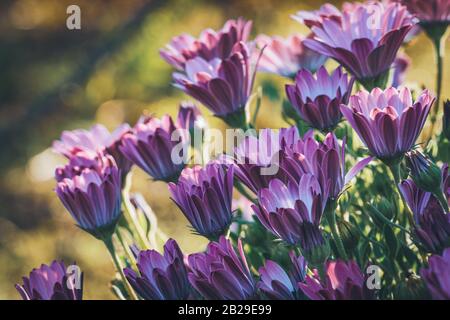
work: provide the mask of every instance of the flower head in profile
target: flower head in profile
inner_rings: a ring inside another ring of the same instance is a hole
[[[77,157],[64,167],[56,169],[56,177],[57,181],[56,192],[62,203],[75,220],[80,228],[90,233],[99,239],[103,239],[114,231],[117,222],[121,215],[121,180],[120,169],[118,169],[113,158],[109,155],[99,155],[96,164],[89,167],[82,166],[81,169],[76,167]],[[79,161],[86,161],[84,158]]]
[[[183,170],[177,184],[173,183],[169,183],[169,188],[172,198],[191,224],[195,232],[210,239],[216,239],[221,235],[225,233],[231,222],[232,216],[232,199],[234,168],[231,167],[226,170],[222,165],[213,162],[208,164],[203,168],[198,165],[192,168],[187,168]]]
[[[123,124],[110,133],[107,128],[100,124],[96,124],[89,129],[90,130],[79,129],[71,131],[64,131],[61,135],[60,140],[53,141],[53,150],[69,159],[82,153],[84,156],[88,153],[94,154],[99,152],[112,155],[117,165],[121,170],[123,177],[130,171],[132,164],[123,154],[119,149],[122,137],[131,130],[130,126],[127,124]]]
[[[322,245],[325,241],[319,228],[319,223],[324,212],[328,197],[327,191],[323,192],[316,177],[310,174],[304,174],[301,178],[298,184],[294,182],[290,181],[286,184],[278,179],[271,180],[268,187],[259,191],[258,196],[259,204],[252,207],[256,215],[262,224],[277,237],[292,245],[300,245],[304,251],[309,251],[318,246]]]
[[[246,106],[252,90],[255,74],[251,62],[249,50],[244,42],[239,42],[233,48],[229,57],[222,60],[217,58],[209,61],[199,57],[189,60],[186,64],[184,73],[174,73],[174,78],[175,86],[203,104],[216,116],[220,118],[233,127],[245,127],[246,123]]]
[[[352,90],[354,79],[343,73],[340,67],[335,70],[332,74],[328,74],[325,68],[321,66],[315,77],[308,69],[303,69],[299,71],[295,79],[295,84],[290,85],[286,85],[286,93],[289,100],[303,120],[312,127],[324,131],[330,131],[334,129],[341,119],[340,104],[347,104],[349,98]]]
[[[188,280],[187,273],[187,269],[184,263],[183,255],[178,245],[175,240],[169,239],[164,246],[164,254],[161,254],[155,250],[148,250],[140,251],[137,257],[137,266],[139,274],[129,267],[124,269],[125,276],[133,288],[141,297],[147,300],[185,300],[189,298],[191,291],[191,287]]]
[[[16,284],[16,288],[23,300],[82,300],[83,284],[83,278],[82,274],[77,274],[68,270],[62,261],[54,261],[49,265],[42,264],[39,268],[32,269],[28,277],[23,277],[23,285]]]
[[[320,279],[317,274],[306,277],[305,283],[299,283],[300,288],[306,296],[312,300],[371,300],[375,298],[375,292],[367,287],[366,278],[355,261],[352,260],[348,261],[339,260],[335,261],[327,261],[325,268],[325,279]]]
[[[184,160],[186,156],[182,147],[175,160],[173,157],[174,148],[180,145],[184,146],[186,138],[182,131],[174,123],[170,116],[166,115],[160,119],[152,116],[143,116],[134,127],[132,131],[123,136],[120,149],[127,158],[156,180],[169,181],[176,181],[185,164]]]
[[[289,148],[284,149],[286,154],[281,165],[284,171],[289,173],[289,177],[295,181],[299,181],[304,174],[311,174],[316,177],[323,193],[328,194],[330,200],[336,200],[344,190],[346,186],[374,157],[366,157],[355,164],[350,170],[346,171],[345,158],[346,140],[344,139],[340,144],[334,133],[328,133],[322,143],[318,142],[312,134],[307,133],[304,139],[299,140]]]
[[[344,116],[349,122],[360,138],[373,155],[384,161],[389,161],[399,159],[408,151],[412,148],[424,125],[427,116],[434,101],[432,95],[426,90],[421,93],[415,102],[413,102],[410,90],[406,88],[397,89],[392,87],[383,91],[377,87],[370,92],[362,91],[351,97],[348,106],[342,105],[341,110]]]
[[[257,284],[258,289],[264,294],[264,296],[271,300],[295,300],[296,288],[295,290],[296,284],[291,283],[291,280],[286,272],[280,265],[275,262],[270,260],[266,260],[264,267],[259,268],[260,280]]]
[[[161,57],[168,63],[179,70],[184,70],[186,66],[187,61],[198,57],[208,62],[214,59],[225,59],[229,57],[232,51],[233,46],[241,41],[246,42],[251,30],[252,22],[239,18],[235,20],[228,20],[220,31],[216,31],[209,29],[204,30],[197,39],[187,33],[173,38],[171,42],[164,48],[160,50]]]
[[[269,182],[274,178],[278,178],[286,182],[287,174],[280,166],[280,158],[283,157],[283,150],[287,147],[297,142],[300,138],[297,127],[293,126],[288,128],[283,128],[278,130],[266,128],[260,130],[257,137],[252,135],[246,136],[235,149],[233,157],[229,161],[235,168],[235,175],[241,182],[253,192],[257,194],[260,189],[268,187]]]
[[[441,255],[435,255],[431,256],[428,260],[428,268],[423,268],[421,271],[421,275],[425,282],[433,298],[433,299],[444,300],[450,300],[450,285],[449,281],[450,277],[450,248],[446,248]]]
[[[277,74],[284,77],[294,78],[297,73],[300,69],[306,69],[312,72],[314,72],[325,63],[327,57],[304,46],[303,42],[305,38],[300,35],[292,35],[286,38],[283,38],[278,36],[270,37],[266,35],[259,35],[255,40],[256,45],[263,50],[263,52],[258,67],[259,71]]]
[[[217,242],[209,242],[206,252],[192,254],[188,256],[189,266],[189,280],[192,285],[205,299],[212,300],[244,300],[256,298],[256,285],[248,266],[244,253],[241,241],[238,240],[238,255],[229,240],[222,236]]]
[[[402,4],[406,6],[410,12],[416,16],[420,21],[421,25],[427,27],[428,25],[437,24],[450,25],[450,2],[447,0],[429,0],[425,1],[421,0],[399,0]]]
[[[307,47],[324,55],[331,57],[344,66],[361,83],[369,90],[378,86],[384,86],[388,72],[404,39],[414,24],[414,19],[404,6],[397,3],[390,3],[374,1],[349,5],[345,5],[340,15],[330,6],[309,14],[300,13],[296,14],[297,20],[308,22],[314,35],[314,39],[306,39],[304,42]]]

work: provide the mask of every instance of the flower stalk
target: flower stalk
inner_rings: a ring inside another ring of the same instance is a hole
[[[107,236],[102,239],[107,249],[110,254],[116,269],[119,273],[122,281],[127,291],[130,298],[134,300],[138,300],[138,298],[136,294],[132,288],[127,280],[123,271],[123,266],[122,266],[116,251],[115,250],[113,242],[113,234],[109,235],[111,236]]]

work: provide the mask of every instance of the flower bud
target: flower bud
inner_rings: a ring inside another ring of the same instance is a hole
[[[419,188],[429,192],[434,193],[437,188],[440,193],[440,187],[442,178],[441,175],[441,171],[438,166],[422,153],[418,151],[412,151],[406,153],[407,165],[410,170],[410,174],[413,180]]]
[[[351,252],[356,248],[358,244],[360,239],[360,235],[358,229],[353,225],[347,221],[343,220],[339,220],[337,223],[340,235],[341,238],[344,246],[347,250],[347,252]]]
[[[430,298],[429,294],[424,282],[415,274],[410,274],[406,280],[399,283],[395,290],[395,298],[401,300],[422,300]]]
[[[394,202],[384,197],[383,197],[376,199],[375,206],[374,210],[375,209],[385,217],[390,220],[392,220],[396,215],[397,210],[395,205]],[[385,222],[379,217],[375,214],[370,215],[374,221],[377,225],[378,226],[383,226]]]

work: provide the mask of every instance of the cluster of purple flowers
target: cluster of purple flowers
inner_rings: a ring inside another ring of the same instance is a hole
[[[192,102],[181,103],[176,122],[169,116],[142,116],[133,127],[124,124],[111,133],[99,124],[87,130],[66,131],[53,146],[55,151],[68,158],[68,164],[56,170],[56,193],[79,227],[103,241],[111,250],[112,238],[123,209],[126,177],[134,164],[155,180],[167,182],[171,198],[189,222],[194,232],[210,240],[205,251],[185,256],[174,239],[166,241],[162,255],[153,248],[135,252],[124,269],[113,253],[113,258],[125,284],[142,299],[305,299],[329,300],[348,299],[376,299],[377,292],[367,286],[367,273],[360,267],[369,265],[368,259],[361,262],[344,245],[336,220],[336,212],[340,199],[354,177],[374,159],[379,159],[391,169],[405,202],[412,212],[409,228],[419,252],[433,254],[420,272],[433,299],[450,299],[449,273],[450,267],[450,175],[446,164],[440,170],[432,161],[413,149],[435,100],[427,89],[414,98],[410,89],[401,85],[403,72],[410,63],[397,52],[419,17],[422,27],[427,28],[434,23],[449,24],[448,2],[436,0],[428,6],[419,1],[370,1],[363,3],[346,3],[341,10],[328,4],[313,12],[299,12],[292,17],[312,30],[309,36],[293,35],[286,39],[261,35],[250,41],[251,22],[240,19],[228,21],[220,31],[206,30],[197,38],[187,35],[177,36],[159,54],[177,70],[173,75],[174,85],[202,104],[215,116],[234,128],[249,129],[248,108],[257,70],[277,74],[293,82],[285,85],[286,96],[299,118],[312,129],[300,135],[300,124],[279,130],[261,129],[257,135],[248,134],[232,152],[204,165],[187,166],[187,148],[179,148],[177,163],[172,155],[179,146],[189,146],[190,134],[205,127],[202,115]],[[229,235],[233,223],[239,224],[233,209],[233,194],[236,190],[247,197],[252,209],[245,223],[258,226],[290,250],[288,262],[267,258],[258,268],[249,264],[240,234]],[[81,299],[82,288],[73,286],[63,263],[55,262],[32,272],[17,289],[24,299]],[[369,155],[354,151],[337,129],[340,125],[353,129],[367,149]],[[401,180],[394,169],[406,158],[410,179]],[[330,74],[323,65],[329,57],[341,64]],[[392,67],[394,71],[392,86],[386,86]],[[355,81],[367,89],[354,93]],[[350,224],[342,215],[341,222]],[[399,226],[385,217],[391,225]]]

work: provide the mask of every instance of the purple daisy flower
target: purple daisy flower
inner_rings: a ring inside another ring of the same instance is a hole
[[[188,277],[191,284],[205,299],[212,300],[241,300],[254,299],[256,296],[256,286],[253,278],[251,274],[245,257],[241,241],[238,239],[238,248],[239,256],[237,255],[230,242],[225,237],[221,236],[218,242],[209,242],[206,252],[202,253],[191,254],[188,258],[189,264],[189,272]]]
[[[244,42],[239,42],[234,46],[230,56],[222,60],[218,58],[208,61],[200,57],[195,58],[187,62],[185,68],[185,73],[173,73],[175,85],[189,95],[203,104],[216,116],[222,119],[230,126],[242,128],[246,126],[246,105],[252,90],[255,74],[252,68],[248,49]]]
[[[319,183],[315,176],[308,174],[304,174],[301,178],[298,184],[291,181],[285,184],[278,179],[271,180],[268,187],[259,191],[258,196],[259,204],[252,207],[257,217],[264,226],[277,237],[292,245],[300,245],[304,251],[309,251],[318,246],[322,245],[325,241],[319,228],[320,221],[325,209],[328,198],[328,190],[322,191]]]
[[[75,166],[76,158],[64,168],[58,168],[56,176],[57,181],[56,192],[61,201],[66,208],[75,220],[80,228],[90,233],[99,239],[103,239],[108,236],[114,231],[116,223],[121,215],[121,182],[120,169],[118,169],[113,158],[108,155],[99,155],[97,164],[90,167],[84,167],[84,164],[80,169]],[[86,158],[79,161],[85,162]]]
[[[341,119],[342,115],[340,109],[340,104],[347,104],[351,93],[354,81],[353,76],[349,79],[347,74],[343,73],[339,66],[330,76],[323,66],[317,71],[315,78],[309,70],[303,69],[299,71],[295,79],[295,84],[290,85],[286,85],[286,93],[289,100],[303,120],[312,127],[322,131],[332,131],[337,125]]]
[[[283,149],[297,142],[300,138],[297,127],[294,126],[289,128],[283,128],[278,130],[270,129],[260,129],[258,137],[252,136],[245,137],[238,147],[234,151],[234,156],[230,159],[228,164],[232,164],[235,168],[236,177],[247,187],[253,192],[257,194],[260,189],[268,187],[269,182],[274,178],[278,178],[286,182],[287,173],[283,169],[279,167],[280,159],[283,155]]]
[[[127,158],[156,180],[169,181],[176,181],[185,164],[185,158],[187,155],[183,154],[183,148],[178,156],[180,161],[174,161],[172,158],[172,151],[180,143],[185,143],[186,138],[182,130],[178,130],[170,116],[166,115],[160,119],[150,116],[143,116],[134,127],[132,132],[125,134],[122,139],[122,144],[120,148]],[[179,136],[175,136],[178,132]]]
[[[141,297],[147,300],[184,300],[189,298],[191,291],[191,287],[188,280],[187,273],[187,269],[184,263],[184,257],[178,245],[175,240],[169,239],[164,246],[164,253],[163,255],[155,250],[150,250],[140,251],[137,257],[137,266],[140,276],[132,269],[128,267],[124,269],[124,273],[127,279],[133,288]]]
[[[431,256],[428,260],[428,268],[423,268],[421,271],[421,275],[427,286],[433,298],[433,299],[444,300],[450,300],[450,248],[446,248],[443,253],[442,256],[436,255]]]
[[[415,237],[426,251],[439,254],[446,248],[450,246],[450,214],[443,209],[437,198],[430,193],[418,188],[411,179],[400,182],[399,187],[407,204],[413,213],[415,224],[413,229]],[[444,167],[443,172],[448,180],[448,167]],[[450,200],[450,190],[447,189],[446,197]]]
[[[71,131],[64,131],[59,140],[53,142],[53,150],[58,153],[70,159],[80,153],[95,153],[100,152],[110,154],[114,159],[117,165],[121,170],[123,177],[130,171],[132,164],[122,153],[119,149],[122,137],[132,130],[128,124],[122,124],[111,133],[102,124],[97,124],[88,129],[90,130],[79,129]]]
[[[424,26],[436,24],[450,25],[450,2],[447,0],[429,0],[425,1],[421,0],[396,0],[407,7],[409,11],[417,17]]]
[[[54,261],[49,265],[42,264],[40,268],[36,268],[31,271],[28,278],[23,276],[23,285],[16,284],[15,286],[23,300],[82,300],[83,284],[83,278],[82,274],[77,274],[70,272],[62,261]],[[74,279],[76,275],[79,279]]]
[[[306,296],[312,300],[370,300],[375,299],[375,292],[367,287],[366,282],[366,278],[354,260],[346,261],[338,260],[336,261],[328,261],[325,268],[326,278],[321,281],[316,273],[314,276],[307,276],[305,283],[299,283],[299,286]]]
[[[173,38],[171,42],[164,48],[160,50],[161,57],[168,63],[179,70],[184,70],[186,66],[187,61],[199,57],[206,61],[210,61],[216,58],[224,59],[229,57],[235,44],[241,41],[246,43],[251,30],[252,22],[239,18],[236,20],[228,20],[220,31],[216,31],[209,29],[204,30],[198,39],[195,38],[188,34],[183,34]]]
[[[294,78],[298,71],[303,68],[308,70],[314,72],[325,63],[328,57],[318,53],[304,46],[303,42],[305,38],[300,35],[292,35],[286,38],[283,38],[278,36],[270,37],[266,35],[259,35],[255,40],[256,45],[260,48],[264,50],[258,66],[258,71],[271,73],[290,78]]]
[[[232,199],[234,170],[233,166],[225,170],[223,166],[217,163],[208,163],[204,169],[198,165],[192,168],[187,168],[183,170],[177,184],[173,183],[169,183],[169,191],[171,192],[172,198],[191,224],[195,232],[210,239],[215,239],[224,234],[231,222],[232,216]]]
[[[387,79],[388,72],[404,39],[414,24],[414,17],[410,15],[405,7],[397,3],[390,3],[370,1],[363,4],[354,4],[345,6],[341,14],[337,14],[334,9],[330,10],[331,6],[327,6],[327,10],[322,10],[307,17],[297,14],[297,18],[301,21],[307,19],[314,35],[314,39],[306,39],[304,42],[306,46],[322,54],[333,58],[345,67],[361,83],[369,90],[379,86],[383,86]]]
[[[345,138],[340,145],[334,133],[328,133],[323,142],[317,142],[314,138],[312,134],[307,134],[303,140],[299,140],[289,148],[285,149],[286,154],[281,165],[285,172],[289,172],[289,176],[295,181],[299,181],[304,174],[311,174],[316,177],[324,193],[328,194],[331,200],[336,200],[349,182],[374,158],[372,157],[367,157],[361,160],[347,172],[345,165],[345,151],[346,143]]]
[[[409,88],[396,89],[391,87],[383,91],[378,88],[373,89],[371,93],[365,91],[361,91],[350,98],[349,106],[342,105],[341,110],[344,116],[349,122],[371,153],[373,155],[384,161],[398,160],[408,151],[412,148],[422,129],[434,100],[428,90],[423,91],[414,103]]]
[[[260,280],[257,284],[257,288],[264,294],[264,296],[271,300],[295,300],[296,289],[288,275],[276,262],[270,260],[266,260],[265,265],[258,270],[260,274]]]

